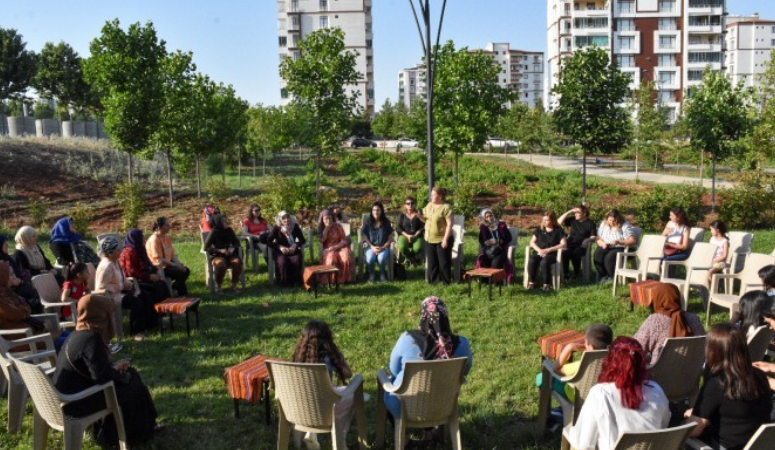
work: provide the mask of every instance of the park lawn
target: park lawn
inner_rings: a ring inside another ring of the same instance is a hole
[[[190,340],[181,329],[181,321],[175,333],[151,333],[143,343],[127,342],[118,357],[130,357],[151,390],[162,421],[170,427],[143,448],[152,449],[268,449],[276,447],[276,408],[269,428],[263,421],[263,405],[241,407],[241,419],[234,419],[232,404],[222,377],[223,369],[258,353],[289,359],[302,326],[312,318],[325,320],[331,325],[336,341],[355,373],[362,373],[371,399],[366,405],[370,439],[374,438],[376,407],[376,371],[386,366],[393,346],[401,332],[417,327],[420,301],[429,294],[444,298],[450,309],[453,331],[469,338],[474,352],[474,366],[461,393],[459,405],[464,446],[471,449],[516,448],[556,449],[559,445],[558,434],[537,440],[532,432],[539,404],[534,378],[539,369],[538,337],[562,328],[582,329],[591,322],[609,323],[617,335],[632,335],[647,316],[647,309],[630,311],[625,289],[620,289],[621,298],[613,299],[609,285],[566,285],[558,292],[547,294],[523,291],[520,280],[489,301],[484,290],[468,298],[466,285],[428,286],[419,269],[409,270],[410,281],[345,286],[338,294],[324,290],[317,299],[299,289],[278,289],[267,286],[263,262],[260,275],[248,274],[248,288],[240,295],[228,294],[214,297],[206,293],[203,281],[204,266],[198,240],[180,237],[176,244],[183,262],[192,269],[191,294],[202,298],[200,329],[193,331]],[[7,434],[7,402],[0,402],[0,449],[32,449],[32,406],[29,402],[21,435]],[[769,254],[775,245],[775,231],[757,231],[753,251]],[[468,235],[465,242],[466,266],[473,266],[476,250],[475,236]],[[61,433],[49,434],[49,448],[62,448]],[[701,301],[694,297],[689,309],[703,317]],[[718,308],[713,322],[725,321],[727,315]],[[518,252],[517,268],[521,279],[523,250]],[[328,436],[320,437],[323,448],[331,448]],[[88,439],[84,448],[93,450],[97,446]],[[355,447],[355,432],[349,434],[351,448]],[[529,239],[523,237],[519,240],[523,249]],[[388,427],[388,445],[392,444],[391,431]]]

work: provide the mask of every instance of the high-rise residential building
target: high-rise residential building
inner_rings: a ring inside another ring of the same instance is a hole
[[[548,0],[548,10],[549,78],[552,87],[557,83],[562,61],[577,50],[592,45],[605,49],[618,64],[622,71],[631,75],[631,89],[636,89],[642,81],[653,81],[661,102],[667,108],[672,119],[676,118],[680,112],[683,99],[692,86],[700,83],[705,67],[718,71],[724,70],[724,28],[726,12],[726,0]],[[557,100],[550,97],[550,105]]]
[[[299,41],[312,32],[320,29],[338,27],[344,31],[346,49],[357,52],[356,69],[362,76],[357,85],[347,88],[351,91],[357,89],[360,93],[358,100],[360,107],[371,116],[375,108],[374,85],[373,37],[372,18],[372,0],[277,0],[279,57],[281,61],[289,57],[297,59],[301,57]],[[281,101],[284,106],[290,101],[290,97],[281,79]]]
[[[760,19],[757,14],[749,17],[739,16],[727,16],[726,53],[726,70],[729,77],[735,86],[741,79],[747,87],[757,87],[759,83],[757,75],[763,73],[775,47],[775,21]]]
[[[492,58],[494,63],[500,70],[498,77],[498,83],[501,87],[511,90],[519,101],[531,107],[542,104],[544,95],[544,52],[511,49],[509,43],[488,43],[484,49],[470,49],[471,53],[480,51]],[[418,98],[423,99],[426,93],[425,76],[425,67],[422,63],[414,67],[401,70],[398,75],[399,93],[399,100],[410,106]]]

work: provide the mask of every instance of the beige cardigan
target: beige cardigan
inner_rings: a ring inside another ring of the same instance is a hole
[[[105,294],[113,299],[119,306],[124,295],[122,292],[125,279],[122,271],[117,262],[113,262],[106,258],[102,258],[96,270],[95,281],[95,289],[94,293],[98,293]]]

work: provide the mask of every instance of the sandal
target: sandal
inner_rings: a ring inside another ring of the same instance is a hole
[[[145,339],[145,335],[143,333],[139,333],[133,336],[133,340],[136,342],[141,342]]]
[[[547,284],[545,284],[544,286],[543,284],[542,291],[545,292],[550,292],[551,290],[551,286]]]
[[[535,289],[536,287],[534,283],[533,282],[529,282],[527,286],[527,289],[530,290]]]

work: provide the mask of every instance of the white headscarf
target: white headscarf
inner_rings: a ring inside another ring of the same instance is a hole
[[[27,226],[22,226],[15,235],[16,249],[24,253],[31,268],[37,270],[45,270],[46,268],[44,256],[37,245],[33,243],[33,239],[37,234],[34,228]]]
[[[280,228],[281,232],[287,236],[289,236],[293,229],[296,222],[293,216],[288,213],[288,212],[284,210],[280,211],[276,217],[276,225]],[[289,216],[289,224],[287,227],[282,224],[282,218],[287,215]]]
[[[492,230],[497,230],[499,223],[499,221],[493,212],[490,208],[485,208],[481,210],[479,217],[480,223],[484,225]],[[493,219],[492,224],[487,224],[485,219],[485,215],[489,212],[493,215]]]

